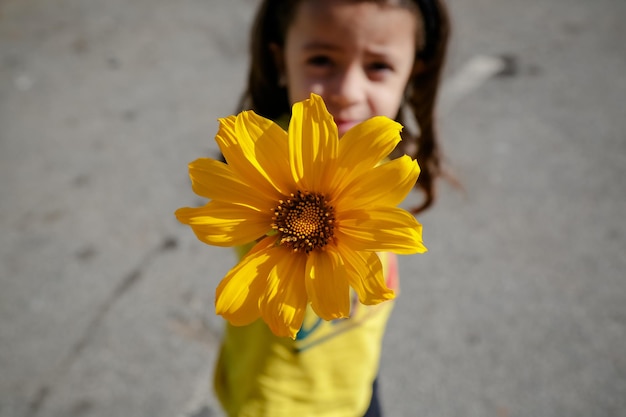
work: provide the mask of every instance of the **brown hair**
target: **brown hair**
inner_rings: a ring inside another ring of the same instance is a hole
[[[435,198],[435,180],[442,175],[441,158],[434,121],[436,101],[445,60],[450,28],[448,12],[442,0],[398,0],[399,5],[413,11],[418,10],[423,19],[423,38],[416,42],[419,46],[415,58],[421,65],[408,81],[404,105],[412,115],[420,132],[411,132],[404,122],[402,109],[395,119],[406,127],[402,133],[402,140],[393,156],[405,153],[418,160],[421,170],[416,186],[424,192],[424,199],[421,205],[412,209],[413,214],[422,211],[431,205]],[[251,109],[263,117],[274,119],[289,113],[291,109],[286,88],[279,81],[281,75],[270,49],[271,44],[284,46],[286,33],[301,0],[264,0],[260,6],[253,24],[251,35],[251,59],[247,86],[241,99],[239,110]],[[382,3],[386,0],[377,0]]]

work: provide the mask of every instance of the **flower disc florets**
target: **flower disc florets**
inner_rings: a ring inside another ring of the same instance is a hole
[[[334,208],[327,203],[324,195],[298,190],[295,194],[291,194],[288,200],[279,200],[279,204],[274,210],[272,228],[279,233],[279,243],[291,249],[295,252],[303,252],[308,253],[316,249],[322,248],[332,240],[334,227]]]

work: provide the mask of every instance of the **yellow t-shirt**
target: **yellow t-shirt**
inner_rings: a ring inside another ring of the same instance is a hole
[[[373,382],[378,372],[382,341],[385,327],[393,306],[392,300],[373,306],[361,305],[355,297],[352,307],[351,317],[328,322],[317,317],[309,307],[302,327],[295,339],[275,337],[261,319],[248,326],[236,327],[227,323],[224,337],[216,367],[214,385],[217,396],[229,417],[362,417],[370,403]],[[398,291],[397,259],[394,254],[380,253],[388,286]]]

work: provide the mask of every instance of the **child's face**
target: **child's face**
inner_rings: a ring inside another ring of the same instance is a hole
[[[417,19],[413,13],[404,8],[377,5],[373,2],[357,2],[330,0],[305,0],[299,6],[294,19],[286,34],[285,46],[281,56],[291,103],[307,99],[312,91],[322,96],[330,112],[334,117],[341,136],[354,125],[371,117],[381,115],[394,119],[398,113],[406,86],[414,67],[416,44]]]

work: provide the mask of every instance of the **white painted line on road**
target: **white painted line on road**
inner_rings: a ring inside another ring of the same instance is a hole
[[[439,106],[439,110],[441,114],[447,113],[460,101],[478,88],[489,79],[505,69],[506,64],[504,59],[496,56],[482,55],[476,55],[467,62],[450,78],[443,83],[442,88]]]

